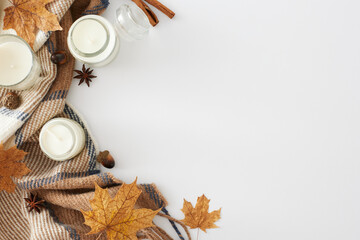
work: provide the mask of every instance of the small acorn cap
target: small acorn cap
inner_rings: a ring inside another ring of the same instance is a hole
[[[115,165],[115,161],[111,154],[110,155],[109,151],[105,150],[105,151],[100,152],[98,156],[97,157],[97,162],[101,163],[104,167],[109,168],[109,169],[114,167]]]
[[[7,108],[13,110],[19,107],[21,103],[21,100],[19,96],[14,92],[9,92],[3,97],[2,102],[2,104]]]

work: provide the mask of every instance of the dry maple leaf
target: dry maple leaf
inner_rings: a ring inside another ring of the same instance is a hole
[[[160,210],[155,211],[148,209],[134,209],[134,206],[142,191],[136,186],[136,180],[131,184],[123,184],[113,199],[110,196],[107,189],[103,189],[95,183],[95,194],[94,199],[90,200],[92,211],[81,211],[85,219],[85,224],[91,227],[91,231],[87,234],[93,234],[105,231],[109,240],[137,240],[136,233],[141,229],[153,226],[152,220]]]
[[[4,150],[4,146],[0,143],[0,191],[4,190],[10,193],[14,192],[16,186],[11,177],[21,178],[23,176],[27,174],[31,171],[25,164],[20,162],[24,157],[27,153],[21,150],[18,150],[15,146],[7,150]]]
[[[188,226],[193,229],[195,228],[199,228],[205,232],[206,232],[206,229],[217,228],[219,227],[214,224],[218,219],[219,221],[220,217],[221,208],[217,210],[210,213],[208,212],[209,208],[209,204],[210,200],[205,197],[207,196],[203,195],[200,197],[198,197],[197,202],[195,208],[194,208],[192,204],[184,199],[184,201],[183,208],[181,209],[185,216],[185,217],[186,218],[181,221]]]
[[[60,26],[56,15],[48,11],[45,7],[45,5],[54,1],[55,0],[8,0],[14,6],[7,7],[5,10],[4,24],[3,29],[5,30],[10,29],[14,29],[18,35],[28,42],[32,48],[36,37],[37,30],[39,29],[46,33],[48,31],[62,30],[61,26]]]

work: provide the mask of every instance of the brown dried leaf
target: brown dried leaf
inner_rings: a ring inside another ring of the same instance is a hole
[[[28,42],[32,48],[36,37],[36,34],[39,29],[45,32],[51,31],[62,30],[61,26],[60,26],[56,15],[48,11],[45,7],[45,5],[54,1],[55,0],[9,0],[13,6],[7,7],[5,10],[4,25],[3,30],[14,29],[18,35]]]
[[[208,212],[209,208],[209,204],[210,200],[205,197],[207,196],[203,195],[200,197],[198,197],[197,202],[195,208],[194,208],[192,204],[184,199],[184,201],[183,208],[181,209],[185,216],[185,218],[181,221],[188,226],[193,229],[195,228],[199,228],[205,232],[206,232],[206,229],[217,228],[219,227],[214,224],[214,223],[220,219],[220,216],[221,208],[217,210],[210,213]]]
[[[0,143],[0,191],[4,190],[10,193],[14,192],[16,186],[11,177],[21,178],[23,176],[27,174],[31,171],[25,164],[20,162],[24,157],[27,153],[21,150],[18,150],[15,146],[7,150],[4,150],[4,146]]]
[[[85,224],[91,227],[91,231],[87,234],[93,234],[105,231],[109,240],[137,240],[136,233],[141,229],[153,226],[152,221],[155,216],[160,210],[155,211],[148,209],[133,209],[137,200],[141,193],[141,190],[136,185],[136,180],[131,184],[123,184],[113,199],[110,196],[107,189],[103,189],[95,183],[95,194],[94,199],[90,200],[92,211],[81,211],[85,219]]]

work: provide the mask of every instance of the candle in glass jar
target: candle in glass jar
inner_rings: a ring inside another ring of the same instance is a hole
[[[28,44],[22,39],[14,35],[0,35],[0,87],[4,87],[16,90],[23,90],[28,88],[32,86],[35,82],[40,73],[40,67],[32,50]]]
[[[139,40],[147,35],[151,26],[145,13],[133,3],[121,5],[116,12],[116,19],[114,25],[104,18],[97,15],[89,15],[83,16],[73,23],[69,31],[67,40],[70,52],[77,60],[95,67],[101,67],[111,62],[116,56],[119,50],[120,44],[120,37],[127,41]]]
[[[74,157],[79,154],[84,147],[85,143],[85,136],[84,131],[80,125],[76,122],[72,120],[63,118],[56,118],[46,123],[41,130],[39,139],[41,150],[50,158],[54,160],[61,161],[70,159]]]
[[[68,36],[68,44],[70,52],[77,60],[95,67],[104,66],[113,60],[117,54],[119,49],[119,40],[111,23],[103,17],[96,15],[86,15],[74,22],[69,31]]]

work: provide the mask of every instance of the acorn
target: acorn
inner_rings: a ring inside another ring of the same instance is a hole
[[[16,93],[12,92],[8,92],[4,97],[2,100],[2,104],[7,108],[13,110],[19,107],[21,103],[21,99],[20,98]]]
[[[104,167],[109,168],[109,169],[114,167],[115,165],[115,161],[111,154],[107,150],[105,151],[100,152],[98,156],[97,157],[97,162],[101,163]]]
[[[51,56],[51,58],[50,58],[53,63],[59,65],[65,64],[67,61],[67,56],[65,51],[56,51],[58,52],[54,52]]]

